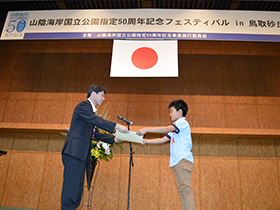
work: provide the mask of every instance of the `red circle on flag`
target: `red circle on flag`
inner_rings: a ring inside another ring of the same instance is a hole
[[[158,60],[158,56],[156,52],[152,49],[148,47],[141,47],[134,51],[131,58],[132,62],[137,68],[142,69],[148,69],[152,67],[156,64]]]

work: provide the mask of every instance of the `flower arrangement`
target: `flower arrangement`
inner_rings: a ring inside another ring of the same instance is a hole
[[[105,143],[101,141],[95,140],[93,137],[92,143],[91,156],[94,156],[97,160],[98,158],[103,159],[105,159],[103,160],[108,161],[113,158],[113,154],[110,147],[111,147],[110,144]]]
[[[91,157],[93,157],[97,159],[102,159],[106,161],[108,161],[113,158],[113,153],[111,149],[111,147],[117,146],[122,149],[121,143],[114,142],[113,146],[109,144],[95,139],[96,138],[92,138],[92,144],[91,153]],[[110,118],[110,116],[108,116],[108,110],[104,107],[98,116],[103,118],[104,119],[109,120]],[[108,132],[100,129],[99,128],[99,132],[103,133],[112,134]],[[65,137],[67,134],[68,133],[61,132],[60,134],[64,135]],[[63,127],[64,129],[69,131],[69,129],[65,127]]]

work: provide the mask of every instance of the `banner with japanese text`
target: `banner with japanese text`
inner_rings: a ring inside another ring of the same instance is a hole
[[[165,39],[188,40],[229,40],[252,41],[280,41],[280,12],[217,10],[203,10],[147,9],[129,9],[127,10],[55,10],[33,11],[13,11],[8,13],[1,35],[1,40],[56,39]]]

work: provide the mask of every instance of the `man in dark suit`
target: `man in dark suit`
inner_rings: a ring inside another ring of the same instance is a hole
[[[64,176],[61,200],[61,210],[75,210],[80,204],[83,191],[86,164],[89,161],[91,148],[92,136],[97,139],[110,144],[114,144],[114,141],[118,142],[114,135],[103,134],[98,131],[98,127],[111,133],[116,129],[123,133],[127,133],[128,129],[121,125],[103,119],[95,114],[96,110],[95,106],[100,106],[105,99],[106,90],[102,87],[98,85],[91,85],[88,90],[87,100],[81,102],[75,107],[71,122],[70,130],[66,138],[62,151],[62,159],[64,166]]]

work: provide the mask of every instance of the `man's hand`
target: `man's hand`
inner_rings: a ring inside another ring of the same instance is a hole
[[[129,131],[126,127],[119,124],[116,124],[115,129],[116,129],[122,133],[128,133]]]
[[[112,134],[115,136],[114,139],[114,141],[118,143],[122,142],[123,141],[116,138],[116,133]]]
[[[114,140],[114,141],[118,143],[123,142],[115,137]]]

